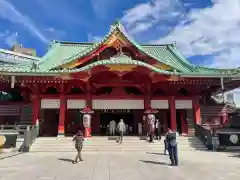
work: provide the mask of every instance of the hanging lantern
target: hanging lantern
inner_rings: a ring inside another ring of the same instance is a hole
[[[79,112],[83,113],[81,114],[93,114],[95,112],[87,106]]]
[[[149,105],[149,109],[148,107],[144,112],[146,114],[155,114],[159,112],[158,110],[154,109],[152,109]]]

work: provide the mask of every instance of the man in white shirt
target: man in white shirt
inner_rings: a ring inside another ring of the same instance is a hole
[[[116,128],[116,124],[115,120],[111,120],[113,121],[110,121],[109,126],[110,135],[113,135],[114,137]]]
[[[117,129],[118,127],[119,137],[119,143],[122,143],[124,133],[126,132],[126,126],[123,120],[122,118],[118,124]]]

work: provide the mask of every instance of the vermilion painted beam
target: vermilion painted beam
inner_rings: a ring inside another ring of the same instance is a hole
[[[105,99],[110,100],[108,99],[115,100],[129,99],[128,100],[130,99],[135,100],[135,99],[138,100],[143,100],[144,98],[144,96],[139,96],[123,95],[117,95],[119,96],[113,95],[115,96],[109,95],[103,95],[99,96],[95,95],[92,95],[92,99],[107,100]]]
[[[102,45],[101,47],[94,51],[90,54],[89,55],[79,59],[80,60],[76,60],[78,61],[73,64],[69,66],[72,68],[82,64],[86,62],[103,51],[105,49],[109,46],[105,45]]]
[[[94,85],[96,87],[110,87],[108,86],[113,87],[125,87],[123,86],[128,87],[138,87],[143,85],[144,84],[139,84],[137,85],[133,83],[125,83],[119,84],[115,83],[117,84],[112,83],[98,84],[92,83],[92,85]]]

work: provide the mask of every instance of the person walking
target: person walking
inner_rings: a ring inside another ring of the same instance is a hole
[[[160,119],[156,119],[155,130],[156,138],[157,140],[161,140],[161,124],[159,120]]]
[[[121,144],[123,140],[123,136],[126,131],[126,126],[123,120],[122,118],[118,124],[117,128],[119,133],[119,139],[118,140],[120,144]]]
[[[110,121],[109,126],[110,135],[114,135],[113,136],[115,135],[116,126],[116,122],[117,121],[114,120]]]
[[[166,137],[168,136],[165,136],[164,143],[164,154],[166,155],[170,154],[168,152],[168,145],[167,138]]]
[[[149,141],[150,143],[154,143],[154,139],[155,127],[155,120],[154,116],[149,116]]]
[[[212,149],[213,151],[217,151],[219,146],[219,140],[217,132],[215,128],[213,128],[212,131],[212,137],[211,135],[212,139]]]
[[[84,138],[83,134],[81,130],[79,130],[75,136],[73,138],[73,142],[75,142],[75,147],[77,151],[77,154],[74,161],[73,160],[73,164],[74,164],[78,162],[78,158],[80,161],[83,161],[82,155],[81,153],[83,145]]]
[[[178,153],[177,138],[176,140],[177,136],[176,138],[177,134],[176,133],[171,131],[171,129],[169,129],[167,135],[166,134],[166,138],[168,145],[168,150],[169,156],[171,163],[171,165],[176,166],[178,166],[179,163],[178,158]]]
[[[143,127],[142,122],[138,122],[138,135],[141,136],[142,136],[143,132]]]

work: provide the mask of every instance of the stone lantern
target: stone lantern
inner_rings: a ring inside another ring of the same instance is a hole
[[[84,133],[85,137],[91,137],[91,121],[92,115],[94,112],[93,110],[86,106],[85,108],[80,111],[83,115],[83,120],[82,118],[83,122],[83,125],[85,129]]]
[[[144,131],[146,132],[144,132],[147,136],[147,134],[150,130],[150,124],[154,123],[155,125],[156,115],[159,111],[155,109],[153,109],[150,107],[148,108],[144,111],[144,118],[145,116],[144,120],[145,118],[144,123],[144,129],[145,129]]]

